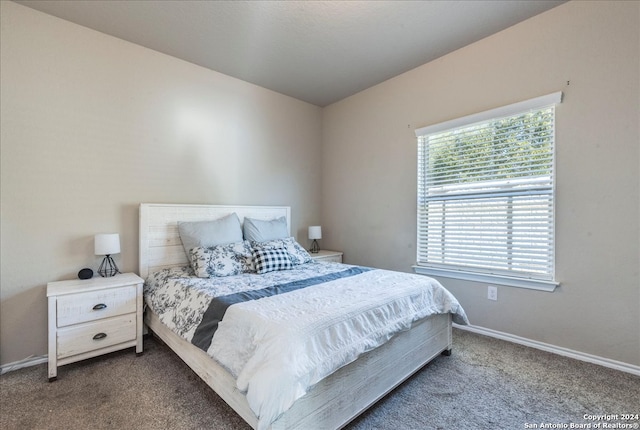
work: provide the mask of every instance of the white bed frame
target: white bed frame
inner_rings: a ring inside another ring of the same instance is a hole
[[[338,429],[344,426],[441,353],[449,355],[451,347],[451,315],[433,315],[417,322],[409,330],[399,333],[388,342],[335,372],[317,384],[271,425],[271,430],[292,429]],[[163,268],[185,265],[187,261],[178,233],[177,222],[211,220],[236,212],[242,222],[245,217],[257,218],[266,220],[286,216],[290,232],[290,207],[140,204],[140,276],[146,278],[150,272]],[[166,344],[228,404],[253,428],[257,428],[258,419],[250,408],[244,395],[236,387],[235,380],[227,371],[204,352],[175,334],[162,323],[154,313],[147,309],[144,323]]]

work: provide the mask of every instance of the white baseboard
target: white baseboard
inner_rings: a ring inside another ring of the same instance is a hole
[[[23,368],[37,365],[48,362],[48,355],[43,355],[41,356],[31,356],[21,360],[14,362],[6,364],[0,367],[0,374],[5,374],[5,373]]]
[[[545,343],[502,332],[477,326],[470,325],[466,326],[453,323],[453,326],[456,328],[519,344],[548,352],[591,363],[640,376],[640,366],[609,359]]]

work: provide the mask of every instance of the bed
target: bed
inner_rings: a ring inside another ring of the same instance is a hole
[[[395,331],[373,346],[366,346],[344,365],[328,372],[328,376],[315,371],[318,381],[311,379],[311,385],[281,412],[269,415],[262,412],[256,414],[255,397],[241,382],[245,377],[232,370],[233,364],[213,360],[207,352],[207,346],[196,346],[191,338],[170,328],[165,313],[148,306],[145,313],[145,322],[149,329],[169,347],[254,429],[335,429],[343,427],[439,354],[449,355],[451,350],[451,326],[452,318],[461,323],[467,322],[464,312],[454,299],[449,299],[448,305],[455,307],[449,312],[432,312]],[[176,273],[191,270],[178,229],[178,223],[221,219],[235,213],[241,223],[246,219],[267,221],[284,218],[288,235],[291,228],[290,207],[150,204],[140,204],[140,276],[146,280],[145,288],[164,277],[174,279]],[[412,276],[416,280],[426,277],[332,263],[304,263],[286,275],[295,276],[297,272],[316,270],[335,280],[318,287],[349,282],[354,285],[361,284],[367,288],[376,283],[381,283],[380,276]],[[241,304],[228,307],[224,319],[210,343],[209,352],[230,330],[228,320],[236,319],[240,321],[247,319]],[[146,299],[157,304],[159,294],[150,289]],[[293,293],[277,295],[278,299],[299,294],[297,290]],[[348,273],[349,279],[336,279],[336,274]],[[276,279],[281,273],[264,273]],[[188,281],[200,286],[199,280]],[[298,285],[298,280],[285,285]],[[246,332],[244,327],[235,334]],[[274,313],[281,303],[274,305]],[[259,301],[252,301],[249,308]],[[212,278],[219,281],[223,278]]]

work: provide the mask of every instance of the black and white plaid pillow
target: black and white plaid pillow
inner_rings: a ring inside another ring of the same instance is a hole
[[[276,239],[262,242],[251,241],[251,245],[253,249],[276,249],[280,248],[287,251],[293,265],[297,265],[307,263],[313,261],[309,254],[301,245],[297,243],[293,237],[288,237],[284,238]]]
[[[261,274],[273,271],[284,270],[288,270],[292,269],[293,265],[288,253],[285,249],[253,249],[253,257],[256,270],[258,274]]]

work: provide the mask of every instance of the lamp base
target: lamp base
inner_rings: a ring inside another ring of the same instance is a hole
[[[316,239],[314,239],[312,243],[312,246],[310,250],[311,253],[318,253],[319,251],[319,247],[318,243]]]
[[[101,263],[100,268],[99,266],[98,273],[103,277],[111,277],[119,273],[121,273],[118,268],[114,261],[110,256],[111,255],[106,255]]]

